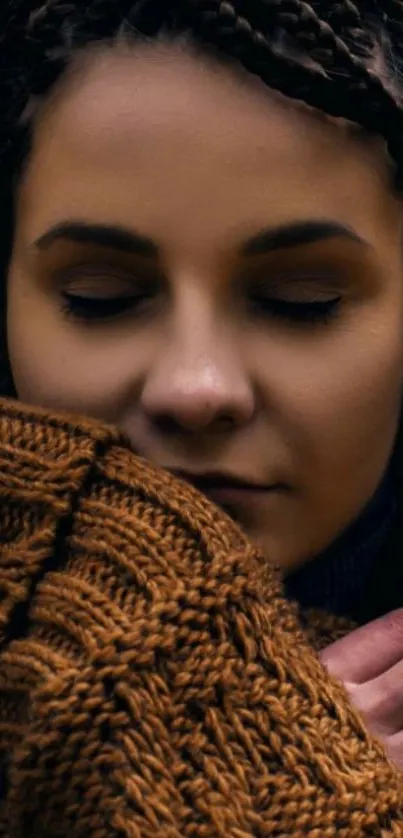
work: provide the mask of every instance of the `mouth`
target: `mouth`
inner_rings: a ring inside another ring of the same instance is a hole
[[[268,494],[286,490],[285,485],[280,483],[272,484],[265,484],[243,479],[236,476],[215,472],[210,472],[198,474],[193,473],[182,470],[172,470],[172,473],[181,479],[189,483],[199,491],[219,505],[224,505],[250,502]]]

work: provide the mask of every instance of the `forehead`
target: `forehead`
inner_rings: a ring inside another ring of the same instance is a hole
[[[258,79],[235,67],[222,65],[179,46],[99,49],[79,60],[38,114],[31,157],[21,192],[22,207],[35,215],[38,226],[54,221],[54,214],[99,216],[102,222],[135,212],[137,225],[163,227],[166,234],[170,222],[191,210],[205,229],[208,219],[218,234],[224,220],[234,233],[248,222],[252,228],[263,221],[277,224],[292,218],[325,216],[363,228],[385,223],[390,214],[396,213],[397,205],[391,194],[387,161],[380,141],[364,139],[347,124],[335,122],[266,88]]]

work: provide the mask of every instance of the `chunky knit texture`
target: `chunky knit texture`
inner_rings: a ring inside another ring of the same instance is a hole
[[[4,797],[0,806],[1,838],[252,838],[403,836],[403,781],[349,703],[345,690],[326,674],[266,560],[257,554],[233,523],[195,491],[137,458],[113,430],[85,420],[77,421],[5,402],[0,404],[0,756]],[[316,647],[329,638],[330,621],[316,618],[307,627]]]

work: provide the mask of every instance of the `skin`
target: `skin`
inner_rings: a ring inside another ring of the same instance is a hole
[[[344,683],[352,702],[364,717],[370,730],[383,742],[390,758],[403,770],[403,701],[402,690],[403,668],[403,609],[399,609],[358,629],[330,646],[322,652],[322,661],[330,673]]]
[[[23,401],[96,416],[121,426],[139,453],[167,468],[194,472],[217,471],[278,489],[237,495],[225,507],[286,573],[309,559],[331,542],[364,508],[382,478],[392,450],[400,413],[403,361],[403,300],[400,204],[392,191],[387,161],[380,143],[363,139],[347,125],[337,124],[268,90],[260,82],[235,69],[219,67],[178,45],[92,52],[63,82],[37,113],[32,151],[16,195],[15,237],[8,278],[8,343],[16,391]],[[101,244],[76,242],[49,234],[55,227],[69,222],[117,226],[153,242],[147,254],[137,255]],[[301,245],[284,244],[275,251],[245,254],[263,230],[326,220],[349,228],[353,236],[339,233]],[[107,298],[140,293],[139,304],[115,318],[88,323],[65,313],[65,294]],[[272,301],[321,303],[341,297],[335,317],[316,323],[297,322],[274,313]]]

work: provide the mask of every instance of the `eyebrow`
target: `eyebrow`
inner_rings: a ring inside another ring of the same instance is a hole
[[[241,252],[244,257],[261,255],[283,249],[311,244],[334,238],[345,238],[369,247],[369,242],[362,238],[350,226],[331,220],[317,220],[313,219],[288,223],[272,228],[262,230],[242,245]]]
[[[59,241],[64,241],[95,246],[124,252],[133,255],[149,258],[156,258],[160,250],[153,240],[124,227],[117,225],[97,224],[79,221],[69,221],[59,223],[49,229],[34,242],[34,247],[40,250],[46,250]],[[333,238],[345,238],[369,247],[369,243],[347,225],[331,220],[317,220],[313,219],[288,223],[279,226],[263,229],[244,243],[241,247],[241,256],[248,257],[267,254],[278,250],[310,244]]]
[[[46,250],[59,241],[66,241],[79,244],[84,244],[111,249],[143,257],[154,258],[158,255],[158,247],[152,240],[121,226],[88,223],[79,221],[70,221],[60,223],[50,228],[34,242],[34,247],[40,250]]]

